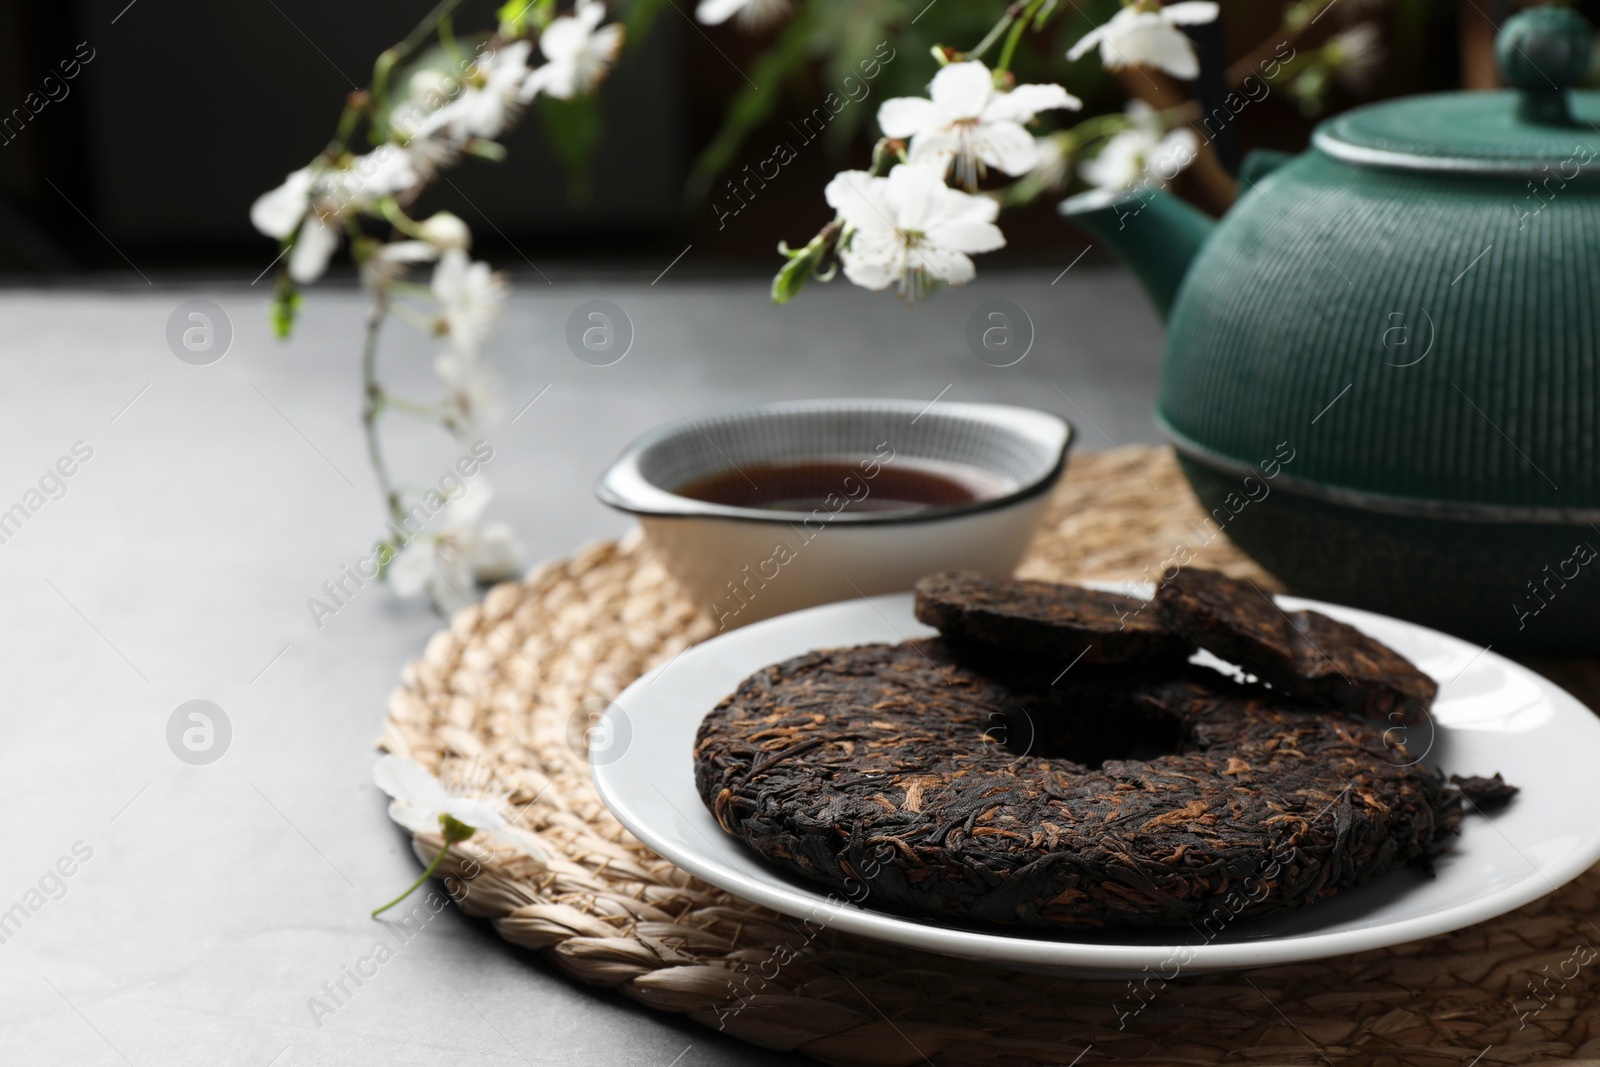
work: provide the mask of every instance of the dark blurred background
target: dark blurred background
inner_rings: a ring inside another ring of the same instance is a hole
[[[250,201],[315,155],[327,141],[347,93],[367,83],[375,54],[407,33],[434,0],[249,0],[207,5],[158,0],[0,0],[0,275],[13,282],[98,271],[197,272],[255,273],[271,258],[273,243],[250,229]],[[692,0],[631,0],[650,7],[623,58],[599,94],[599,140],[579,174],[551,148],[545,116],[532,114],[508,137],[506,162],[467,161],[429,194],[424,208],[449,208],[473,226],[480,254],[514,267],[525,254],[604,266],[659,260],[693,242],[698,266],[777,267],[776,241],[802,241],[829,217],[821,188],[836,170],[864,165],[876,130],[871,118],[882,99],[921,91],[934,69],[927,47],[936,39],[969,46],[1005,7],[1003,2],[945,0],[912,22],[926,0],[802,0],[793,19],[758,34],[694,24]],[[1317,118],[1375,97],[1493,84],[1492,42],[1495,24],[1518,7],[1509,0],[1337,0],[1350,8],[1296,40],[1308,48],[1359,18],[1383,26],[1384,64],[1359,90],[1333,84],[1316,115],[1286,92],[1275,92],[1236,121],[1238,147],[1302,148]],[[861,103],[853,106],[729,222],[709,202],[728,175],[767,156],[819,102],[853,58],[890,41],[896,53]],[[1087,100],[1086,114],[1115,109],[1143,83],[1106,75],[1093,60],[1068,65],[1062,53],[1083,31],[1116,10],[1115,0],[1066,6],[1047,31],[1027,38],[1016,68],[1021,80],[1059,80]],[[1208,59],[1237,63],[1282,30],[1286,4],[1264,0],[1224,0],[1222,25],[1200,44]],[[1006,226],[1011,244],[988,264],[1055,261],[1073,237],[1047,197],[1024,210],[1032,221]],[[1227,180],[1197,166],[1179,190],[1214,211],[1227,207]],[[471,1],[456,16],[457,30],[493,26],[495,4]],[[78,57],[82,70],[50,99],[40,88],[61,62]]]

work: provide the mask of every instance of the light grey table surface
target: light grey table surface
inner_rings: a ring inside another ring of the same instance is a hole
[[[387,696],[440,621],[427,607],[370,584],[318,630],[305,601],[370,547],[382,518],[357,421],[362,298],[354,290],[314,289],[291,343],[269,337],[261,289],[235,284],[0,292],[0,511],[18,502],[63,455],[93,453],[0,549],[5,692],[0,710],[0,914],[22,905],[0,950],[0,1063],[94,1065],[640,1064],[654,1067],[813,1062],[743,1045],[697,1025],[576,984],[449,907],[328,1018],[314,1019],[307,1002],[371,948],[380,930],[366,912],[414,879],[419,868],[369,777]],[[1161,327],[1126,274],[1078,268],[1052,287],[1050,273],[988,277],[915,308],[838,283],[774,310],[761,281],[520,279],[489,352],[506,377],[506,419],[493,434],[491,517],[513,523],[532,563],[627,528],[590,493],[594,476],[634,435],[659,424],[745,401],[851,395],[1019,402],[1053,410],[1078,424],[1081,448],[1156,438],[1151,418]],[[591,297],[612,299],[630,314],[638,339],[622,363],[599,369],[576,360],[563,341],[568,313]],[[1002,370],[976,360],[963,339],[969,313],[995,297],[1016,301],[1033,318],[1038,339],[1023,362]],[[172,309],[188,298],[212,299],[227,312],[235,335],[227,356],[209,367],[180,363],[164,339]],[[167,746],[167,722],[177,705],[201,697],[224,708],[233,732],[226,755],[207,767],[182,763]],[[409,481],[434,482],[462,449],[431,427],[395,419],[387,428],[395,469]],[[430,342],[396,330],[381,357],[390,380],[426,390]]]

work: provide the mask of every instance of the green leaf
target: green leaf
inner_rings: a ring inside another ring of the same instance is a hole
[[[838,267],[837,250],[848,245],[854,231],[840,220],[836,219],[821,230],[801,249],[792,249],[783,240],[778,243],[778,252],[788,260],[774,278],[771,289],[772,298],[775,304],[781,305],[788,302],[811,280],[826,282],[832,279]],[[820,269],[824,263],[829,264],[826,271]]]
[[[507,38],[519,37],[526,32],[533,6],[533,0],[508,0],[498,9],[497,16],[500,27],[500,33]]]
[[[377,556],[378,568],[376,577],[380,581],[386,580],[388,568],[397,554],[396,546],[387,541],[375,543],[374,550]]]
[[[1296,100],[1302,113],[1308,116],[1315,116],[1323,109],[1330,86],[1330,71],[1327,64],[1321,60],[1307,63],[1301,72],[1290,81],[1289,92]]]
[[[772,280],[771,294],[774,304],[783,305],[799,293],[809,279],[813,265],[812,258],[803,251],[798,254],[784,252],[791,257]]]
[[[568,175],[568,197],[570,205],[579,206],[587,204],[592,194],[593,159],[602,135],[600,104],[598,94],[567,100],[541,97],[541,113],[550,146],[563,165]]]
[[[466,153],[492,162],[502,162],[507,156],[507,152],[504,146],[497,142],[474,137],[468,144],[465,150]]]
[[[286,340],[290,335],[303,299],[302,293],[288,276],[287,271],[278,274],[269,311],[269,315],[275,337]]]
[[[627,6],[626,13],[622,20],[625,28],[624,48],[631,51],[642,45],[657,16],[673,0],[635,0]]]

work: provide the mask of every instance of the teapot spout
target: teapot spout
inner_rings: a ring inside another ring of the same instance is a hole
[[[1143,187],[1120,193],[1093,191],[1072,197],[1061,203],[1059,211],[1107,247],[1136,274],[1163,319],[1167,317],[1189,265],[1216,225],[1215,220],[1182,200],[1158,189]]]

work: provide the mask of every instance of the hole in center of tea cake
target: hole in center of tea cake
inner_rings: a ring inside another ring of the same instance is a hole
[[[1151,759],[1161,755],[1176,754],[1189,749],[1188,733],[1174,715],[1142,708],[1106,706],[1074,709],[1029,703],[1006,710],[985,733],[985,739],[1016,755],[1070,761],[1097,770],[1107,761]]]

